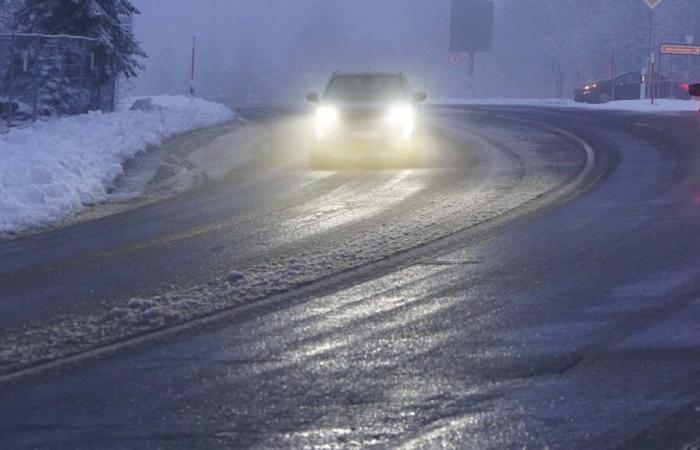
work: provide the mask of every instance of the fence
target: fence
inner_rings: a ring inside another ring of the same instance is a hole
[[[82,113],[92,110],[112,110],[115,102],[115,82],[113,77],[103,69],[105,65],[100,62],[94,39],[78,36],[27,34],[0,34],[0,114],[10,125],[12,121],[36,119],[42,116],[51,116]]]

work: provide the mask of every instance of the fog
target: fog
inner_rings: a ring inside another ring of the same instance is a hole
[[[450,0],[136,0],[142,14],[135,19],[135,31],[149,56],[146,72],[131,82],[131,90],[136,94],[183,93],[188,91],[192,35],[197,37],[197,91],[199,95],[235,104],[302,101],[308,91],[321,89],[332,71],[381,70],[406,72],[415,90],[422,90],[434,97],[458,97],[466,95],[467,65],[451,66],[448,62]],[[611,76],[611,52],[616,51],[617,72],[638,70],[644,65],[648,49],[649,9],[643,0],[496,0],[496,23],[493,52],[477,55],[474,95],[478,97],[569,97],[575,85]],[[666,0],[655,11],[654,48],[661,42],[686,42],[686,36],[698,37],[698,8],[692,0]],[[676,58],[674,77],[689,78],[697,76],[695,62],[687,58]]]

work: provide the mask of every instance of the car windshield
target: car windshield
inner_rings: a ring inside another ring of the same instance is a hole
[[[377,101],[401,98],[406,97],[408,93],[405,85],[400,77],[394,76],[362,75],[353,75],[351,76],[341,76],[333,78],[326,91],[325,98],[329,100],[352,101]]]

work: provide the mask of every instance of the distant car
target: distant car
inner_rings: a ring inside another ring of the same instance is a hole
[[[575,90],[574,95],[574,100],[578,102],[587,103],[606,103],[612,100],[627,100],[640,99],[642,76],[640,72],[628,72],[615,78],[614,98],[613,99],[612,79],[604,80],[591,83]],[[690,99],[687,83],[672,80],[667,77],[663,77],[657,88],[656,97],[663,98]]]
[[[311,168],[325,168],[336,159],[343,158],[397,158],[411,165],[419,165],[421,157],[421,149],[418,134],[420,119],[418,105],[428,98],[424,93],[413,93],[405,76],[400,73],[334,73],[323,94],[311,93],[306,98],[315,105],[314,129],[315,142],[311,145]]]

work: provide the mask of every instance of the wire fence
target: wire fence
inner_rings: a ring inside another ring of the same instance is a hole
[[[93,110],[113,111],[115,100],[115,79],[103,70],[104,65],[98,58],[96,40],[80,36],[4,33],[0,35],[0,117],[6,121],[8,126],[15,122],[37,119],[41,117],[67,115],[84,113]]]

